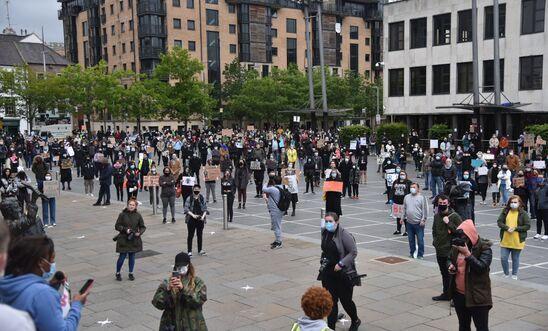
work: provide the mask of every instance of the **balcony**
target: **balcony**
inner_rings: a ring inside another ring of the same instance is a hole
[[[144,0],[140,2],[139,2],[137,6],[137,14],[138,16],[145,15],[156,15],[165,16],[166,14],[166,8],[165,3],[157,1],[148,1]]]
[[[303,5],[295,1],[289,0],[226,0],[227,3],[232,4],[245,4],[260,5],[269,7],[274,8],[289,8],[302,9]]]
[[[139,37],[146,37],[150,36],[161,37],[166,37],[167,35],[166,27],[162,25],[139,25],[138,29]]]
[[[139,53],[140,55],[141,60],[146,59],[158,59],[160,58],[160,54],[164,53],[164,49],[161,47],[143,47],[145,48],[141,48]]]

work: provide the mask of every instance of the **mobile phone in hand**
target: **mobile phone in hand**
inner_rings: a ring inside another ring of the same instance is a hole
[[[181,277],[180,276],[180,272],[178,271],[173,271],[172,273],[172,277],[177,278]]]
[[[88,279],[82,287],[79,292],[81,294],[83,294],[87,292],[94,282],[94,280],[92,279]]]

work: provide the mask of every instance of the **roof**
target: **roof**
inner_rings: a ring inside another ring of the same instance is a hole
[[[42,52],[45,51],[45,59],[46,65],[59,65],[64,66],[69,65],[69,61],[57,53],[51,48],[40,43],[22,41],[29,36],[10,35],[6,34],[0,34],[0,65],[5,66],[14,66],[26,64],[43,64],[43,59]]]

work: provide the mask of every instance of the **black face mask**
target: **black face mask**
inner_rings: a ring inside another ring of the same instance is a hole
[[[194,191],[195,196],[196,195],[199,195],[200,193],[200,191]]]
[[[445,213],[448,209],[449,206],[447,205],[438,205],[438,212],[441,214]]]

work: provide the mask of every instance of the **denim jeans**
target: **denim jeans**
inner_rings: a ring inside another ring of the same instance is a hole
[[[415,252],[416,248],[416,237],[418,241],[418,252],[417,256],[421,258],[424,254],[424,228],[419,224],[415,224],[407,223],[408,241],[409,241],[410,255],[413,256]]]
[[[53,196],[53,198],[42,199],[42,209],[43,221],[44,225],[55,224],[56,224],[56,200]]]
[[[499,190],[502,196],[501,199],[501,204],[505,206],[508,201],[508,188],[507,188],[505,183],[501,183]]]
[[[501,248],[501,264],[505,275],[509,275],[509,268],[508,259],[511,253],[512,257],[512,275],[516,276],[518,272],[519,266],[519,258],[521,251],[522,250],[517,249],[513,249],[502,247]]]
[[[431,173],[428,171],[426,171],[424,175],[425,179],[425,181],[424,188],[425,188],[429,189],[431,185],[432,178],[431,177]]]
[[[281,226],[283,215],[284,214],[280,211],[270,211],[271,223],[271,228],[274,232],[275,236],[275,240],[279,242],[282,242],[282,233]]]
[[[120,273],[121,270],[127,255],[129,258],[129,273],[133,273],[134,268],[135,264],[135,252],[131,252],[127,253],[120,253],[117,261],[116,268],[116,273]]]
[[[536,205],[536,196],[534,192],[535,191],[528,190],[529,204],[530,217],[533,219],[537,218],[536,211],[537,211],[535,207]]]
[[[443,181],[441,176],[432,176],[431,184],[432,188],[432,196],[435,196],[442,193],[443,191]]]

